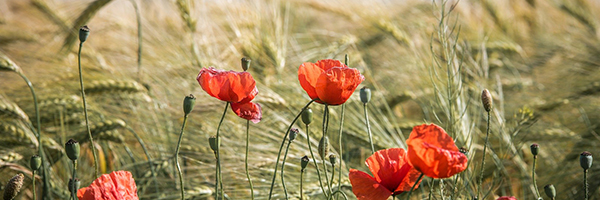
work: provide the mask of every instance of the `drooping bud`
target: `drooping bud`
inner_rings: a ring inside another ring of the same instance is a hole
[[[247,58],[248,57],[243,57],[241,60],[241,64],[243,71],[247,71],[250,67],[251,59]]]
[[[335,154],[329,154],[329,158],[330,162],[332,165],[332,166],[336,164],[337,164],[338,158]]]
[[[196,98],[191,94],[184,98],[183,107],[183,108],[185,115],[188,115],[193,109],[195,104]]]
[[[492,108],[493,104],[492,97],[490,93],[487,89],[484,89],[481,97],[483,106],[486,111],[486,112],[490,112]]]
[[[321,158],[325,159],[326,157],[329,153],[329,140],[327,136],[325,136],[321,138],[318,146],[318,152],[321,157]]]
[[[41,166],[42,163],[41,158],[39,155],[33,155],[30,160],[30,167],[33,171],[38,170]]]
[[[539,145],[535,143],[530,146],[530,147],[532,155],[535,157],[538,155],[539,151]]]
[[[293,127],[290,131],[289,136],[289,140],[290,142],[294,140],[296,137],[299,131],[298,129],[294,128]]]
[[[307,157],[306,155],[302,157],[301,160],[301,171],[305,171],[304,170],[307,166],[310,161],[308,157],[308,155]]]
[[[554,186],[555,185],[550,184],[545,186],[544,185],[544,190],[546,194],[549,198],[554,199],[556,196],[556,190]]]
[[[371,98],[371,92],[370,88],[369,88],[365,86],[366,87],[361,88],[360,91],[360,96],[361,102],[365,103],[365,104],[369,102]]]
[[[592,154],[589,152],[585,151],[580,154],[580,163],[581,167],[585,170],[589,170],[587,169],[591,168],[593,159]]]
[[[73,139],[69,139],[65,145],[65,150],[67,155],[70,160],[77,160],[80,154],[80,144],[76,141]]]
[[[81,183],[79,179],[77,178],[76,177],[74,181],[72,180],[74,179],[70,178],[68,183],[69,191],[73,193],[77,193],[77,191],[80,187],[80,183]]]
[[[312,122],[313,112],[310,108],[307,108],[307,109],[303,111],[302,116],[302,120],[305,125],[309,125]]]
[[[79,31],[79,39],[81,43],[85,42],[87,39],[89,35],[90,31],[89,27],[86,25],[85,25],[81,27]]]
[[[15,198],[18,194],[23,184],[24,179],[24,175],[20,173],[11,178],[6,185],[4,189],[4,193],[3,198],[5,200],[11,200]]]
[[[210,137],[209,138],[209,144],[211,149],[216,152],[220,145],[220,141],[215,137],[217,136],[212,136]]]

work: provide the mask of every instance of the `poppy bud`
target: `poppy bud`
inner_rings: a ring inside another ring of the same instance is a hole
[[[308,157],[308,155],[307,157],[306,155],[302,157],[301,160],[301,171],[305,171],[304,170],[307,166],[310,161]]]
[[[336,164],[338,159],[338,157],[334,154],[329,154],[329,158],[330,162],[332,165],[332,166]]]
[[[33,171],[38,170],[41,166],[42,160],[41,162],[41,157],[37,155],[35,155],[31,157],[30,162],[30,167]]]
[[[493,103],[491,94],[490,93],[487,89],[484,89],[482,93],[481,100],[482,98],[482,103],[486,112],[490,112],[492,108]]]
[[[187,115],[192,111],[195,104],[196,98],[191,94],[184,98],[183,107],[183,108],[185,115]]]
[[[556,196],[556,190],[554,186],[555,185],[550,184],[545,186],[544,185],[544,190],[546,194],[549,198],[554,199]]]
[[[213,136],[209,137],[209,144],[211,149],[216,152],[219,146],[220,146],[220,141],[215,137],[217,136]]]
[[[586,151],[585,151],[580,154],[580,163],[581,167],[585,170],[589,169],[592,165],[593,158],[591,153]]]
[[[366,86],[360,89],[360,98],[362,102],[366,104],[367,103],[370,101],[371,97],[371,90],[367,87]]]
[[[299,131],[298,129],[294,128],[293,127],[290,131],[289,138],[290,142],[294,140],[296,137]]]
[[[312,111],[310,108],[307,108],[307,109],[303,111],[302,116],[302,120],[305,125],[309,125],[312,121],[313,112]]]
[[[24,179],[24,175],[20,173],[12,177],[6,185],[4,189],[4,193],[3,198],[6,200],[11,200],[15,198],[19,192],[23,184]]]
[[[539,145],[535,143],[530,146],[531,152],[535,158],[538,154],[539,152]]]
[[[70,178],[68,183],[69,191],[72,193],[77,193],[77,191],[80,187],[80,180],[76,178],[75,177],[75,181],[74,182],[72,178]]]
[[[85,25],[81,27],[79,31],[79,39],[81,43],[82,43],[86,41],[89,35],[90,30],[88,26],[86,25]]]
[[[73,139],[70,139],[65,145],[65,149],[66,153],[70,160],[77,160],[80,154],[80,146],[78,142]]]
[[[325,155],[326,157],[329,153],[329,140],[327,136],[325,136],[321,138],[318,146],[318,152],[321,157],[321,158],[325,159]]]
[[[244,57],[241,60],[241,64],[243,71],[247,71],[250,67],[251,59]]]

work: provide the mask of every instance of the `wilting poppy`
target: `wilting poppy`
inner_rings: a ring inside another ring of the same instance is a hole
[[[95,200],[99,199],[110,200],[135,200],[139,199],[137,193],[137,188],[134,180],[131,173],[127,171],[114,171],[109,174],[105,174],[101,176],[97,179],[88,187],[82,188],[77,191],[77,196],[79,200]]]
[[[356,69],[348,67],[339,61],[331,59],[327,59],[325,60],[321,60],[315,63],[305,62],[299,67],[298,76],[299,81],[302,87],[307,93],[311,99],[318,99],[317,102],[332,105],[339,105],[345,103],[355,90],[360,83],[364,80],[364,76]]]
[[[258,93],[255,81],[249,72],[239,72],[218,70],[211,67],[209,68],[204,68],[198,73],[197,80],[204,91],[206,91],[209,95],[221,100],[233,103],[243,103],[251,101]]]
[[[428,125],[425,124],[414,127],[407,142],[408,148],[407,157],[412,166],[427,176],[434,178],[446,178],[465,170],[467,166],[467,157],[459,151],[451,137],[440,127],[434,124]]]
[[[392,148],[377,151],[367,159],[365,163],[369,168],[373,176],[361,171],[354,169],[350,169],[349,176],[353,192],[359,200],[387,200],[390,195],[397,195],[403,192],[409,191],[416,182],[421,173],[414,169],[405,158],[405,150],[401,148]],[[419,186],[417,185],[415,189]]]
[[[503,196],[496,199],[497,200],[518,200],[513,196]]]
[[[262,118],[262,110],[260,104],[251,102],[246,102],[248,103],[232,103],[231,106],[232,110],[240,117],[251,121],[254,123],[259,123]]]

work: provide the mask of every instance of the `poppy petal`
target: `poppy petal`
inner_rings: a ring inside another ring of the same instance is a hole
[[[319,77],[324,71],[324,70],[317,65],[309,62],[305,62],[299,67],[298,72],[298,77],[300,84],[302,87],[307,93],[311,99],[318,99],[318,96],[315,89],[316,84]]]
[[[355,169],[350,169],[349,176],[350,181],[352,186],[352,190],[358,200],[387,200],[389,196],[391,196],[392,192],[382,185],[378,183],[375,179],[366,173]]]
[[[365,162],[369,168],[375,179],[389,190],[394,191],[402,181],[402,177],[406,175],[411,167],[406,163],[404,158],[406,154],[405,150],[401,148],[391,148],[389,149],[379,150],[369,157]]]
[[[259,123],[262,118],[262,109],[259,103],[248,102],[246,103],[232,103],[231,106],[232,110],[240,117],[251,121],[254,123]]]
[[[241,102],[242,103],[249,102],[257,95],[258,91],[256,87],[256,83],[252,76],[247,72],[240,72],[217,70],[211,67],[212,68],[204,68],[198,73],[197,80],[201,86],[209,95],[221,100],[233,103]]]
[[[406,171],[408,171],[402,180],[400,184],[395,190],[394,195],[401,194],[399,193],[410,191],[410,190],[415,184],[421,173],[413,167],[409,165],[408,161],[403,167],[403,168],[407,167],[411,168]],[[419,186],[419,184],[417,184],[414,189],[417,189]],[[422,179],[418,181],[420,182],[419,183],[423,180]]]
[[[315,89],[318,96],[321,101],[326,103],[330,105],[339,105],[345,103],[348,99],[354,92],[360,83],[364,80],[364,76],[360,74],[360,73],[357,69],[344,67],[334,67],[324,72],[324,73],[319,76],[316,85]]]
[[[440,127],[434,124],[429,125],[422,125],[414,127],[408,140],[407,139],[408,151],[407,155],[410,163],[414,168],[428,176],[434,178],[446,178],[465,170],[467,166],[467,157],[462,153],[458,149],[455,145],[453,139]]]
[[[92,200],[96,199],[117,200],[135,200],[139,199],[137,195],[137,188],[130,172],[126,171],[116,171],[109,174],[105,174],[101,176],[97,179],[88,187],[79,189],[77,195],[80,200]]]

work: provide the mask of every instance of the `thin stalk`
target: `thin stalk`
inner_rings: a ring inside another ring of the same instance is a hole
[[[483,178],[485,162],[486,152],[487,147],[488,143],[489,134],[490,130],[490,112],[487,112],[488,117],[487,120],[487,126],[486,137],[483,151],[481,168],[480,170],[480,174],[478,186],[478,198],[481,193],[481,189]]]
[[[86,127],[90,141],[92,151],[94,159],[94,164],[95,176],[93,177],[97,178],[99,177],[99,173],[98,164],[97,154],[94,141],[91,132],[89,124],[89,120],[87,108],[87,104],[85,95],[85,91],[82,74],[81,59],[81,52],[83,44],[83,42],[80,42],[79,46],[78,55],[78,59],[79,75],[80,81],[81,93],[84,109],[84,114],[86,123]]]
[[[332,162],[332,174],[330,182],[333,186],[333,180],[335,176],[335,166]],[[331,195],[330,198],[331,200],[333,197],[333,195]]]
[[[138,35],[138,49],[137,56],[138,72],[137,77],[139,82],[141,80],[142,70],[141,72],[142,60],[142,25],[141,18],[138,6],[135,0],[130,0],[134,8],[136,16],[137,27]]]
[[[321,137],[325,137],[327,135],[329,119],[329,111],[328,106],[329,105],[325,104],[323,115],[323,136]],[[329,197],[326,199],[330,199],[332,196],[331,182],[329,182],[327,170],[326,159],[327,155],[323,155],[322,160],[322,161],[324,172],[326,183],[328,187],[329,191]]]
[[[320,170],[317,163],[311,146],[312,146],[310,142],[310,138],[309,125],[306,125],[307,139],[307,144],[309,148],[310,153],[316,169],[320,186],[321,189],[326,198],[327,198],[327,194],[325,190],[321,179]]]
[[[342,197],[346,200],[348,200],[348,198],[346,194],[342,191],[340,190],[338,190],[332,193],[334,194],[331,195],[334,195],[338,193],[342,194]]]
[[[246,128],[247,126],[246,133],[246,143],[245,168],[246,175],[250,186],[251,192],[251,199],[253,200],[254,198],[254,192],[253,185],[249,172],[248,162],[249,144],[249,122],[251,121],[247,120]]]
[[[339,149],[340,161],[338,173],[338,186],[337,191],[341,190],[341,181],[342,173],[341,175],[342,170],[342,166],[341,164],[343,160],[343,149],[342,144],[343,128],[344,120],[345,108],[345,104],[342,104],[341,113],[340,123],[339,134]],[[338,199],[337,195],[336,197],[336,200]]]
[[[138,142],[141,146],[147,158],[151,171],[153,179],[155,190],[157,192],[159,192],[159,189],[157,184],[156,173],[154,165],[153,165],[151,156],[145,144],[142,139],[131,127],[127,126],[127,128],[134,136]]]
[[[71,198],[75,200],[77,200],[77,191],[75,187],[76,186],[75,182],[76,178],[77,166],[77,160],[73,160],[72,162],[73,164],[72,181],[73,184],[70,186],[73,188],[70,188],[71,194]]]
[[[301,200],[305,199],[303,197],[303,178],[304,170],[301,170],[300,179],[300,200]]]
[[[584,186],[585,196],[585,200],[588,200],[589,198],[589,193],[588,188],[587,173],[588,170],[586,169],[584,169]]]
[[[37,200],[36,192],[35,179],[35,174],[36,170],[33,170],[32,173],[32,184],[33,200]]]
[[[372,136],[368,114],[367,103],[363,103],[363,108],[365,117],[365,121],[367,129],[367,132],[369,137],[369,141],[371,148],[372,153],[373,155],[375,151],[374,149],[374,145],[372,140]]]
[[[185,114],[181,130],[179,137],[178,143],[176,147],[175,157],[176,159],[176,165],[178,172],[179,176],[180,186],[181,199],[183,200],[185,199],[184,186],[183,176],[180,165],[179,160],[179,155],[178,157],[180,147],[182,140],[186,123],[188,118],[188,114]]]
[[[410,200],[410,195],[411,197],[412,192],[416,186],[416,184],[417,186],[424,175],[425,174],[421,173],[414,185],[413,185],[409,191],[407,196],[407,200]]]
[[[537,198],[540,198],[541,196],[538,189],[535,176],[536,163],[537,157],[535,154],[533,158],[532,173],[532,178],[534,187],[536,192]]]
[[[444,189],[444,179],[440,179],[439,183],[440,185],[440,195],[442,198],[442,200],[445,200]]]
[[[220,153],[220,145],[217,145],[215,153],[216,153],[217,164],[216,169],[216,175],[215,192],[215,196],[216,196],[215,200],[218,200],[218,196],[219,192],[218,188],[220,184],[222,184],[222,180],[221,176],[222,172],[221,173]],[[220,144],[220,136],[219,138],[220,129],[230,103],[228,102],[227,102],[221,118],[217,128],[216,136],[217,144]],[[222,185],[221,186],[221,198],[224,198],[224,194]]]
[[[272,198],[272,194],[277,173],[277,170],[282,149],[285,144],[286,139],[288,136],[289,132],[291,129],[293,125],[298,119],[304,111],[311,104],[316,100],[312,100],[304,106],[294,119],[290,124],[287,129],[283,138],[283,140],[280,146],[280,147],[276,161],[276,163],[272,179],[272,182],[270,188],[269,195],[268,199],[270,200]]]
[[[288,194],[285,183],[284,176],[284,169],[287,156],[289,148],[292,142],[293,141],[289,141],[285,151],[284,156],[282,163],[281,170],[281,177],[282,185],[284,190],[285,198],[287,200],[288,198]]]

